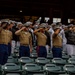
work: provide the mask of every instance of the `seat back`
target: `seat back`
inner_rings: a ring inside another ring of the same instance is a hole
[[[15,71],[20,69],[20,67],[14,63],[6,63],[6,64],[2,66],[2,69],[5,71]]]
[[[75,58],[75,55],[70,56],[73,58]]]
[[[46,71],[60,71],[62,69],[60,67],[55,65],[56,64],[47,64],[42,68]]]
[[[5,75],[21,75],[16,73],[11,74],[13,73],[9,73]]]
[[[30,57],[35,58],[37,58],[37,53],[31,53]]]
[[[50,63],[50,60],[46,58],[42,57],[37,57],[39,58],[35,59],[35,62],[39,64],[45,64]]]
[[[64,60],[61,58],[53,58],[52,61],[52,63],[59,64],[66,64],[66,60]]]
[[[63,53],[62,58],[66,60],[69,59],[69,55],[64,54]]]
[[[34,62],[31,58],[27,57],[21,57],[19,60],[19,62],[24,63],[33,63]]]
[[[68,63],[73,64],[75,64],[75,58],[69,58],[68,61]]]
[[[66,64],[68,65],[64,65],[63,69],[67,72],[75,72],[75,66],[70,64]]]
[[[14,63],[14,58],[11,56],[9,56],[7,62],[8,63]]]
[[[32,64],[28,63],[30,64],[26,64],[23,66],[24,74],[25,75],[32,75],[37,73],[40,74],[41,73],[42,75],[44,71],[40,69],[42,68],[36,64],[30,63]]]
[[[33,64],[28,63],[30,64],[25,64],[23,67],[24,70],[29,71],[40,71],[41,69],[41,67],[36,64],[31,63]]]
[[[52,53],[48,53],[47,56],[48,59],[53,59],[53,54]]]

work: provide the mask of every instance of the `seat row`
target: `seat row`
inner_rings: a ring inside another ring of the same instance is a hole
[[[72,57],[67,60],[60,58],[56,58],[50,59],[42,57],[40,57],[33,59],[35,58],[25,57],[17,58],[13,58],[11,55],[9,58],[8,56],[8,61],[6,62],[11,63],[25,63],[23,64],[30,63],[35,63],[39,64],[37,63],[42,64],[52,63],[57,64],[62,64],[62,65],[70,63],[68,64],[74,64],[75,66],[75,58]]]
[[[63,66],[63,68],[62,70],[61,66],[57,66],[56,64],[46,64],[42,67],[44,68],[42,70],[41,66],[37,65],[39,64],[31,63],[25,64],[22,68],[22,70],[21,70],[19,65],[17,65],[14,63],[6,63],[5,65],[1,66],[1,70],[0,71],[2,74],[0,74],[1,75],[37,75],[35,74],[42,75],[40,74],[45,75],[67,75],[67,74],[71,75],[75,75],[75,66],[71,64],[67,64]]]

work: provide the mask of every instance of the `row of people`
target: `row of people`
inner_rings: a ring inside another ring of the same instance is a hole
[[[8,58],[9,55],[10,57],[11,53],[14,53],[14,49],[16,45],[15,43],[16,41],[18,42],[19,50],[19,56],[22,57],[24,56],[29,57],[31,52],[32,52],[32,49],[34,45],[34,41],[36,41],[36,46],[37,46],[36,50],[38,55],[38,57],[47,57],[47,52],[49,52],[49,49],[52,49],[53,57],[58,57],[62,58],[62,50],[67,51],[68,56],[69,55],[71,55],[75,54],[74,46],[75,44],[75,26],[73,25],[66,26],[59,24],[56,25],[56,24],[49,25],[45,23],[39,24],[37,24],[33,25],[32,22],[27,22],[24,24],[23,24],[20,22],[18,22],[16,27],[15,28],[15,23],[11,21],[9,22],[7,22],[3,21],[0,26],[0,64],[2,64],[2,65],[6,63]]]

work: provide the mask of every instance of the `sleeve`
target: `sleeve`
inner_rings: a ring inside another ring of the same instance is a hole
[[[20,35],[22,33],[20,32],[19,32],[15,35]]]
[[[36,32],[35,35],[38,36],[39,34],[39,32]]]

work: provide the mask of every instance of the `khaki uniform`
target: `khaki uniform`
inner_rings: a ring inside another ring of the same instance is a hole
[[[58,35],[54,36],[56,37],[52,37],[53,46],[52,51],[54,59],[55,58],[62,58],[62,38]],[[53,36],[55,35],[54,33]]]
[[[47,57],[47,51],[45,45],[46,47],[47,37],[44,33],[40,32],[38,32],[34,34],[37,36],[37,42],[38,46],[37,47],[37,51],[38,57]]]
[[[32,42],[32,38],[30,33],[28,32],[22,31],[17,34],[18,36],[19,34],[20,44],[23,45],[29,45],[30,43],[30,39]]]
[[[0,34],[0,64],[3,65],[7,62],[8,57],[9,53],[9,49],[8,44],[10,41],[12,37],[12,34],[9,30],[1,29]]]
[[[53,40],[53,46],[56,47],[62,47],[62,39],[58,34],[56,37],[52,38]]]
[[[47,41],[47,38],[45,34],[40,32],[35,33],[36,37],[37,35],[37,40],[38,46],[45,46]]]
[[[30,33],[28,32],[22,31],[18,33],[15,35],[19,35],[20,42],[20,46],[19,50],[20,48],[19,55],[21,57],[25,57],[23,56],[30,57],[30,50],[29,45],[32,41],[32,38]]]
[[[0,34],[0,44],[4,44],[8,45],[9,41],[10,42],[12,38],[12,34],[9,30],[5,30],[3,28]]]

